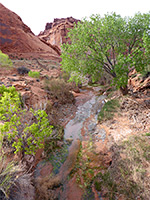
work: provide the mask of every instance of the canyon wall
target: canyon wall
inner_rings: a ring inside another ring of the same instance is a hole
[[[74,27],[74,24],[76,24],[81,20],[74,19],[73,17],[69,17],[67,18],[58,18],[54,19],[53,23],[47,23],[45,27],[45,30],[38,35],[40,39],[44,40],[49,43],[53,45],[55,45],[59,47],[60,49],[60,45],[67,42],[70,42],[70,38],[67,37],[68,30]]]

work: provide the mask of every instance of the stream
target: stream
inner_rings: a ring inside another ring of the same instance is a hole
[[[98,96],[94,95],[94,93],[90,91],[89,94],[90,92],[91,97],[89,100],[82,105],[79,105],[77,109],[76,115],[75,115],[74,119],[70,120],[68,124],[67,124],[65,128],[65,132],[64,136],[65,140],[70,139],[74,140],[77,139],[83,140],[84,136],[85,136],[91,133],[96,129],[98,113],[100,112],[101,108],[104,103],[105,96]]]
[[[82,90],[79,96],[76,97],[76,101],[77,109],[76,113],[73,119],[70,120],[66,125],[64,131],[64,144],[61,149],[56,150],[51,156],[50,154],[48,161],[52,164],[53,168],[50,173],[54,174],[55,176],[59,177],[62,186],[58,193],[59,193],[57,197],[60,200],[79,200],[84,199],[93,200],[95,199],[94,194],[92,190],[87,194],[90,196],[83,197],[83,191],[77,185],[76,180],[68,178],[70,174],[74,168],[81,146],[84,141],[88,141],[92,137],[94,137],[96,141],[100,140],[104,142],[106,138],[106,132],[102,129],[97,126],[98,122],[97,118],[98,114],[102,107],[105,101],[106,96],[100,95],[102,96],[97,96],[96,94],[99,88],[93,88],[95,89]],[[47,161],[43,161],[38,164],[38,169],[40,169],[45,165]],[[38,174],[39,176],[40,170],[35,170],[39,172]],[[100,195],[98,199],[101,199]]]

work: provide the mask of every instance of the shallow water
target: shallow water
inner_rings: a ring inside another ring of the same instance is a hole
[[[85,135],[86,135],[94,131],[96,127],[97,123],[97,119],[98,113],[104,103],[105,96],[95,96],[93,93],[93,95],[90,100],[89,100],[82,105],[79,105],[75,116],[73,119],[68,122],[65,128],[65,132],[64,136],[65,140],[70,139],[74,140],[77,139],[83,140],[82,130],[85,129],[84,134]],[[86,123],[86,125],[88,126],[84,127]]]

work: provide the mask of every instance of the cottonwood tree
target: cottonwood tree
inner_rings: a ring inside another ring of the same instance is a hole
[[[83,76],[88,74],[91,75],[93,80],[96,75],[102,76],[105,70],[112,78],[113,84],[118,88],[120,88],[123,94],[127,94],[128,90],[127,86],[129,73],[134,67],[138,72],[142,72],[149,63],[144,49],[150,35],[149,33],[150,29],[150,13],[144,14],[138,13],[133,17],[127,17],[123,18],[115,13],[110,14],[106,14],[103,18],[99,15],[92,15],[89,19],[85,19],[77,24],[73,30],[72,28],[68,34],[71,40],[71,44],[67,43],[62,45],[62,60],[61,64],[63,69],[68,72],[75,72],[74,75],[82,74]]]

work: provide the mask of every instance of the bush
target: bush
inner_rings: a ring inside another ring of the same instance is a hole
[[[18,68],[17,69],[17,70],[20,75],[29,74],[27,73],[31,70],[23,66],[22,66]]]
[[[35,78],[39,78],[40,76],[40,72],[34,71],[29,71],[28,74],[30,77]]]
[[[45,83],[45,90],[47,91],[48,97],[48,98],[53,100],[56,104],[61,104],[74,103],[75,101],[75,99],[73,95],[70,91],[70,87],[69,84],[67,84],[63,79],[59,79],[60,78],[56,79],[51,79],[49,82],[48,79]]]
[[[2,52],[0,49],[0,65],[1,67],[5,67],[12,66],[12,62],[9,58],[8,55],[7,55],[3,53]]]
[[[21,107],[20,97],[15,88],[14,87],[6,88],[5,86],[1,86],[3,87],[0,87],[0,120],[4,123],[0,125],[0,131],[2,135],[2,137],[8,140],[9,144],[11,144],[14,149],[15,149],[15,153],[20,152],[22,153],[22,157],[24,157],[24,154],[35,154],[35,152],[38,148],[42,148],[43,146],[44,138],[49,137],[52,131],[52,127],[49,123],[46,112],[44,110],[40,110],[40,109],[36,111],[32,109],[28,111],[24,109],[24,111]]]

